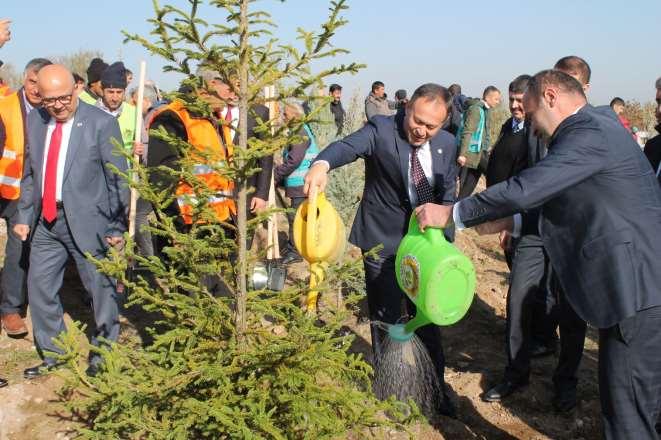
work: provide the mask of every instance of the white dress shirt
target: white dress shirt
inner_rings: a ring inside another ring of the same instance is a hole
[[[239,121],[239,110],[238,106],[232,106],[231,113],[232,120],[231,123],[230,135],[233,141],[236,134],[235,128],[238,127]],[[221,119],[225,120],[225,117],[227,113],[228,105],[220,111]]]
[[[432,169],[432,158],[429,140],[427,142],[419,147],[418,157],[424,173],[432,189],[434,185],[434,181]],[[414,209],[418,204],[418,197],[413,180],[413,176],[411,170],[411,159],[414,151],[412,146],[409,154],[408,169],[408,193],[411,205]]]
[[[62,201],[62,187],[64,170],[71,132],[73,126],[74,118],[70,118],[67,122],[63,123],[62,130],[62,136],[57,165],[56,194],[56,201]],[[56,122],[52,117],[47,128],[42,168],[42,185],[41,192],[43,198],[43,190],[44,192],[46,165],[50,146],[50,142],[54,129],[55,131]]]

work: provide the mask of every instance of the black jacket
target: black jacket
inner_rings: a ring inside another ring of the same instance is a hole
[[[587,106],[560,123],[549,144],[548,155],[535,166],[510,179],[462,201],[459,206],[459,219],[468,227],[537,207],[541,208],[541,236],[552,265],[571,305],[580,317],[599,328],[608,328],[646,308],[661,305],[661,260],[658,256],[661,246],[661,190],[647,160],[630,134],[617,120]]]
[[[661,134],[660,134],[652,138],[647,141],[644,148],[644,152],[650,163],[654,171],[656,172],[661,162]],[[661,123],[656,128],[659,133],[661,133]],[[661,184],[661,177],[660,175],[659,183]]]

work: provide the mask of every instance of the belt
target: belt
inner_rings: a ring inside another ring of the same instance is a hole
[[[64,207],[64,205],[62,201],[56,201],[56,208],[59,209],[63,209]]]

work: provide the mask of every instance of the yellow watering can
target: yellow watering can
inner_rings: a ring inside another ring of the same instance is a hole
[[[324,272],[323,267],[328,264],[336,262],[342,257],[346,244],[344,225],[338,213],[326,198],[324,192],[318,194],[318,187],[312,187],[307,200],[301,204],[297,211],[294,221],[294,243],[299,253],[310,265],[310,290],[307,298],[306,305],[308,312],[315,312],[319,293],[315,289],[323,279]]]

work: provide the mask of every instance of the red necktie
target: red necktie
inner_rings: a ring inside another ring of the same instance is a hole
[[[434,201],[434,192],[428,181],[418,157],[419,147],[413,147],[411,157],[411,171],[413,183],[418,197],[418,205],[422,205],[426,203],[430,203]]]
[[[56,197],[57,175],[58,160],[62,137],[62,122],[56,122],[55,128],[51,136],[45,170],[44,181],[44,188],[42,202],[42,214],[44,219],[51,224],[57,217]]]

